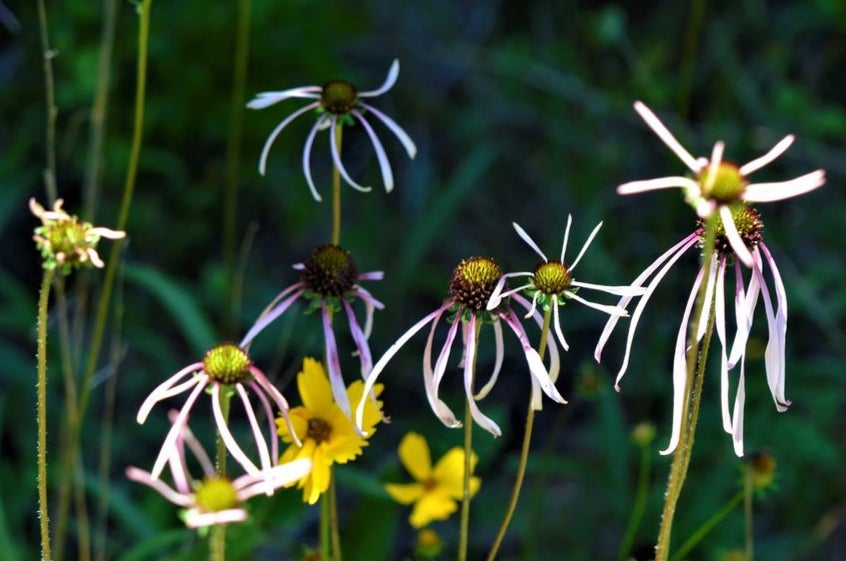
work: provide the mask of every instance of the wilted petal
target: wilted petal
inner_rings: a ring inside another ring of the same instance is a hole
[[[392,119],[385,114],[369,104],[360,101],[359,105],[367,109],[367,111],[371,112],[389,128],[403,145],[409,157],[413,159],[415,157],[417,150],[415,144],[406,132]]]
[[[279,91],[274,91],[258,93],[254,99],[247,103],[247,107],[251,109],[261,109],[265,108],[289,98],[296,98],[319,99],[321,95],[322,87],[318,86],[305,86]]]
[[[270,149],[275,140],[285,127],[301,115],[318,107],[319,103],[315,102],[305,106],[292,113],[276,126],[267,139],[263,147],[259,163],[259,171],[261,175],[265,175],[267,159]]]
[[[390,193],[394,186],[394,180],[390,163],[381,142],[367,121],[363,118],[359,112],[353,111],[352,113],[362,125],[367,133],[376,152],[377,158],[379,163],[384,185],[386,192]]]

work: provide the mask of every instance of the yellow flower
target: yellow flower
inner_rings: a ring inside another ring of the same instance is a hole
[[[385,490],[400,504],[415,504],[408,522],[414,527],[421,528],[435,520],[446,520],[457,508],[457,501],[463,499],[463,481],[465,454],[463,448],[457,447],[450,450],[432,467],[429,448],[425,440],[421,435],[411,432],[406,435],[400,443],[398,452],[401,462],[417,483],[405,484],[385,484]],[[471,497],[479,490],[481,479],[472,475],[470,479],[470,493]],[[470,464],[472,473],[477,462],[476,454],[472,454]]]
[[[313,358],[304,358],[302,371],[298,373],[297,384],[303,405],[289,410],[291,425],[302,443],[302,447],[297,446],[284,419],[277,419],[278,433],[289,446],[281,455],[279,463],[283,464],[298,459],[311,459],[312,471],[294,483],[303,490],[303,500],[310,504],[316,503],[320,495],[329,488],[332,463],[344,464],[359,456],[382,418],[381,401],[367,400],[362,428],[366,437],[357,433],[353,422],[342,410],[334,400],[329,380],[321,363]],[[357,403],[362,399],[364,383],[357,380],[346,389],[350,403]],[[377,397],[384,387],[380,384],[374,387],[374,393]]]

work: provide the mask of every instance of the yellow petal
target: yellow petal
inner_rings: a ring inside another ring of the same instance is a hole
[[[368,438],[375,430],[376,425],[383,419],[382,408],[382,402],[369,397],[364,408],[364,412],[362,422],[362,428],[367,434]],[[361,400],[363,394],[364,384],[361,380],[353,382],[349,387],[347,391],[350,404],[353,408],[357,407]],[[377,397],[381,394],[384,387],[381,383],[373,386],[373,396]]]
[[[312,469],[306,480],[303,497],[304,501],[310,504],[315,504],[321,495],[328,489],[331,477],[331,462],[326,461],[325,457],[319,446],[316,446],[312,455]]]
[[[429,478],[432,472],[431,464],[431,460],[429,448],[424,438],[420,435],[411,431],[404,437],[400,443],[398,451],[400,460],[403,465],[416,481],[424,481]]]
[[[304,358],[302,371],[298,373],[297,380],[298,388],[303,404],[314,416],[323,417],[335,407],[330,385],[326,372],[320,362],[311,358]]]
[[[401,504],[410,504],[420,499],[424,493],[424,489],[423,485],[417,483],[407,484],[393,484],[389,483],[384,485],[386,492],[396,501]]]
[[[457,503],[447,493],[435,491],[427,493],[416,503],[409,519],[410,524],[417,529],[427,525],[434,520],[446,520],[451,514],[457,510]]]
[[[303,407],[295,407],[289,411],[289,417],[294,430],[300,439],[303,440],[307,433],[308,420],[311,416],[307,409]],[[283,417],[276,418],[277,432],[285,443],[292,443],[293,441],[288,425]]]
[[[443,489],[453,497],[459,499],[463,497],[463,480],[465,455],[463,449],[459,447],[455,447],[447,452],[437,463],[434,469],[433,477],[438,482],[438,487]],[[477,462],[477,458],[475,454],[471,454],[471,475]]]
[[[331,461],[339,463],[346,463],[361,454],[363,447],[368,443],[356,433],[353,423],[338,407],[336,410],[330,419],[325,419],[332,426],[330,437],[322,446],[327,457]]]

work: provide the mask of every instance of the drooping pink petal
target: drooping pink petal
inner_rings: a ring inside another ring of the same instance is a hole
[[[311,153],[316,136],[319,130],[322,130],[322,124],[329,121],[329,117],[325,114],[320,116],[310,130],[305,141],[302,154],[302,167],[305,179],[313,197],[318,203],[323,201],[314,183],[311,170]]]
[[[339,125],[338,122],[337,117],[333,116],[332,119],[330,142],[331,153],[333,162],[341,177],[352,187],[361,192],[367,192],[371,191],[371,186],[363,186],[354,181],[348,173],[343,164],[338,146],[336,140],[337,135],[336,130]]]
[[[434,393],[433,397],[436,402],[440,401],[439,394],[439,387],[447,368],[452,346],[460,325],[464,322],[457,320],[450,325],[447,336],[435,364],[433,374],[433,385]],[[437,323],[433,322],[429,338],[427,341],[427,347],[431,351],[430,345],[429,341],[433,339]],[[466,360],[466,355],[461,361]],[[467,341],[464,341],[465,346]]]
[[[461,425],[450,408],[438,397],[438,386],[435,381],[436,377],[435,371],[432,366],[431,357],[434,337],[437,326],[444,309],[441,309],[437,315],[432,319],[432,326],[424,348],[423,359],[423,370],[424,386],[428,402],[438,418],[447,426],[451,428],[457,427]],[[446,342],[441,352],[442,355],[444,351],[449,353]]]
[[[761,296],[764,303],[768,326],[768,342],[765,351],[765,367],[768,385],[778,412],[783,412],[787,410],[787,405],[782,395],[779,394],[779,386],[783,384],[784,368],[784,358],[780,342],[781,335],[774,311],[770,295],[763,277],[760,252],[756,252],[756,261],[752,269],[753,273],[758,279],[760,286]]]
[[[715,302],[714,311],[715,325],[721,351],[720,370],[720,398],[723,427],[726,432],[732,433],[731,413],[729,406],[729,389],[728,360],[726,348],[727,344],[725,298],[725,281],[726,257],[721,255],[716,275]]]
[[[464,377],[465,395],[470,412],[473,419],[476,423],[496,437],[501,436],[501,428],[491,419],[482,413],[473,398],[474,371],[475,365],[476,343],[476,318],[475,314],[470,314],[470,320],[463,324],[465,344]]]
[[[745,356],[741,360],[740,372],[734,407],[734,412],[732,421],[733,429],[732,434],[735,454],[739,457],[743,457],[744,453],[743,433],[744,427],[745,386]]]
[[[720,205],[719,208],[720,217],[723,223],[725,233],[728,240],[735,255],[742,263],[748,267],[752,267],[753,260],[750,252],[740,235],[737,229],[732,216],[731,209],[726,205]]]
[[[191,408],[199,395],[205,388],[210,380],[206,374],[202,374],[197,377],[197,384],[188,397],[180,410],[179,414],[173,423],[163,443],[158,456],[150,473],[153,478],[158,478],[169,456],[177,452],[175,447],[175,443],[182,427],[186,422]]]
[[[275,489],[288,485],[301,479],[311,471],[313,462],[309,459],[300,459],[277,465],[256,475],[243,475],[232,482],[236,490],[238,498],[243,501],[265,492],[265,486],[268,482]]]
[[[261,402],[264,410],[269,432],[271,445],[270,455],[274,462],[279,458],[278,445],[278,432],[277,434],[275,419],[270,402],[265,394],[265,392],[255,380],[250,380],[248,383]]]
[[[383,146],[378,137],[369,124],[358,111],[352,111],[352,114],[362,125],[370,139],[376,153],[379,164],[385,190],[388,194],[392,191],[394,186],[394,180],[391,165]]]
[[[275,140],[285,127],[297,118],[305,113],[319,107],[319,102],[314,102],[303,107],[292,113],[276,126],[267,139],[263,147],[259,163],[259,171],[261,175],[265,175],[267,159],[269,151]]]
[[[262,471],[269,469],[272,462],[268,447],[253,408],[246,391],[241,383],[236,383],[235,387],[244,407],[258,452]]]
[[[192,498],[188,495],[177,492],[159,479],[154,477],[149,473],[130,465],[126,470],[127,479],[149,486],[162,495],[165,499],[178,506],[185,507],[189,507],[192,503]]]
[[[499,317],[510,327],[517,337],[522,348],[528,364],[531,376],[537,380],[541,388],[546,395],[556,402],[566,404],[567,402],[558,391],[538,352],[529,343],[527,335],[515,313],[510,308],[499,314]]]
[[[303,446],[291,423],[289,416],[289,405],[287,401],[281,393],[257,367],[253,366],[250,370],[257,387],[261,390],[275,403],[287,425],[289,432],[297,446]]]
[[[659,137],[685,164],[692,172],[697,173],[701,170],[701,164],[680,144],[672,134],[654,113],[644,104],[638,100],[634,105],[635,109],[648,125]]]
[[[742,176],[746,176],[769,164],[777,158],[791,146],[795,139],[793,135],[789,134],[780,141],[764,155],[741,166],[738,171]]]
[[[365,91],[358,94],[359,97],[376,97],[385,93],[391,89],[397,80],[400,67],[399,64],[398,59],[394,59],[390,67],[385,80],[381,86],[374,90]]]
[[[220,403],[220,392],[221,384],[215,382],[212,386],[212,407],[218,433],[226,448],[232,456],[244,469],[248,473],[258,473],[260,470],[245,453],[236,440],[229,429],[226,417],[224,417]]]
[[[750,184],[746,187],[743,197],[744,201],[753,203],[758,202],[768,202],[781,200],[804,194],[814,190],[825,184],[825,174],[824,170],[817,170],[788,181]]]
[[[560,369],[560,364],[559,353],[556,345],[554,339],[548,337],[547,342],[547,352],[549,356],[550,364],[548,371],[550,379],[554,382],[557,380]],[[543,329],[544,320],[542,316],[539,312],[535,311],[532,314],[532,318],[540,329]],[[518,294],[514,294],[513,300],[525,308],[530,307],[525,298]]]
[[[773,277],[777,306],[775,317],[776,323],[775,327],[778,337],[773,343],[772,351],[769,343],[764,355],[772,354],[771,360],[779,365],[780,373],[776,396],[779,402],[786,407],[790,405],[791,401],[785,398],[785,353],[788,306],[786,292],[780,273],[770,252],[765,243],[759,245],[768,263]]]
[[[380,121],[391,130],[401,143],[405,149],[409,157],[412,159],[416,156],[417,149],[414,143],[407,133],[392,119],[382,112],[369,104],[360,101],[359,105],[375,115]]]
[[[136,419],[138,424],[143,424],[154,406],[160,401],[186,391],[197,382],[194,378],[178,386],[174,387],[177,382],[186,376],[202,371],[203,366],[202,362],[195,362],[180,370],[156,387],[144,401],[139,409]]]
[[[569,351],[569,346],[564,335],[561,325],[560,316],[560,305],[557,296],[553,301],[553,321],[555,334],[564,351]]]
[[[318,86],[303,86],[280,91],[271,91],[258,93],[254,99],[247,103],[247,107],[251,109],[263,109],[286,99],[293,98],[320,99],[322,87]]]
[[[679,176],[668,176],[654,179],[633,181],[622,184],[617,187],[617,193],[623,195],[636,194],[649,191],[671,188],[678,188],[689,189],[698,192],[700,188],[699,184],[695,181],[687,177]]]
[[[492,325],[494,331],[495,341],[495,365],[491,376],[486,384],[478,391],[474,397],[476,401],[484,399],[493,388],[498,378],[504,358],[504,343],[501,322],[495,320]]]
[[[278,300],[279,298],[292,292],[293,293],[273,308],[266,308],[254,325],[250,329],[239,344],[239,347],[244,348],[266,327],[285,312],[294,302],[304,294],[305,288],[303,282],[299,282],[283,290],[271,304]]]
[[[372,358],[367,339],[356,319],[352,307],[346,299],[342,299],[342,303],[347,315],[350,331],[356,346],[357,351],[360,359],[361,369],[361,375],[363,379],[366,379],[372,368]]]
[[[348,395],[346,389],[342,375],[337,345],[327,307],[324,301],[321,312],[326,352],[326,361],[333,398],[345,415],[351,418],[351,413]]]

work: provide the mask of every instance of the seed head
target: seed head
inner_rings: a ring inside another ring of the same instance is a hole
[[[344,115],[353,110],[358,103],[359,99],[357,90],[355,86],[349,82],[342,80],[334,80],[324,84],[321,92],[320,101],[321,106],[326,112],[337,115]]]
[[[462,260],[454,270],[450,283],[449,293],[458,303],[472,310],[484,310],[499,280],[503,276],[503,271],[492,259],[484,257],[476,257]]]
[[[312,292],[324,297],[340,297],[352,290],[358,277],[357,269],[349,252],[336,245],[325,245],[316,249],[309,257],[304,264],[302,279],[307,289]]]
[[[203,371],[215,382],[228,385],[246,381],[250,376],[251,359],[244,350],[232,343],[222,343],[208,350],[203,360]]]

